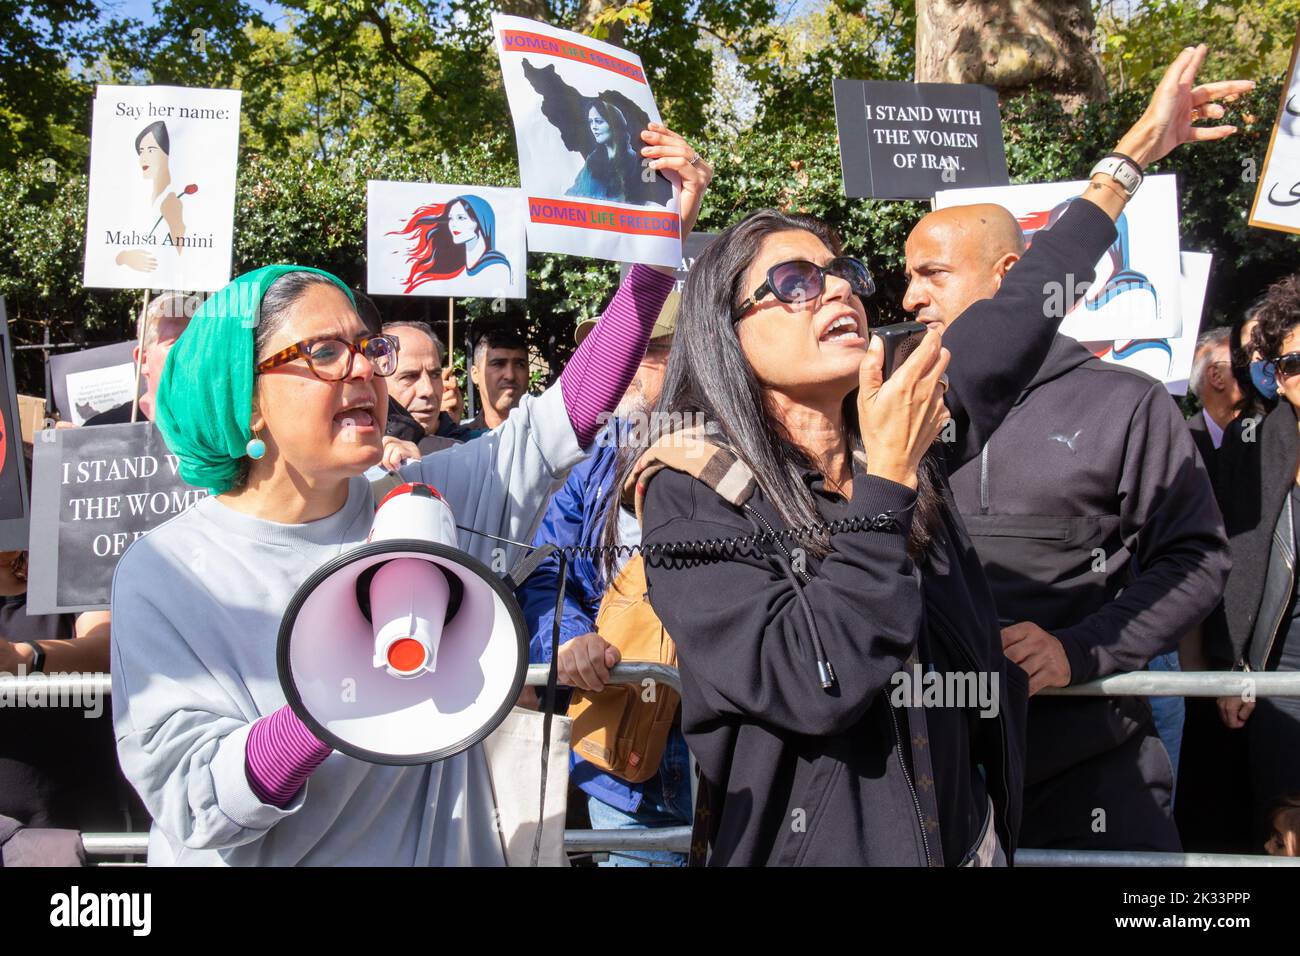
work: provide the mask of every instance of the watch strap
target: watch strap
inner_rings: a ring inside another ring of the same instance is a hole
[[[1123,191],[1130,198],[1135,194],[1143,179],[1140,168],[1128,157],[1117,155],[1108,155],[1099,161],[1092,169],[1089,175],[1090,179],[1100,174],[1108,175]]]
[[[34,641],[24,641],[24,643],[31,647],[34,655],[31,663],[28,669],[28,673],[43,673],[46,656],[46,652]]]

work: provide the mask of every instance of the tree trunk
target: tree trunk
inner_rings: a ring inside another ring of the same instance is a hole
[[[916,78],[918,82],[980,83],[996,88],[1001,96],[1013,96],[1033,88],[1053,93],[1071,109],[1088,100],[1104,100],[1107,92],[1100,63],[1092,47],[1095,24],[1089,0],[917,0]]]

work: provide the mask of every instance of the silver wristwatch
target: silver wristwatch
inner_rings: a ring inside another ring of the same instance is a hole
[[[1131,199],[1143,181],[1142,171],[1134,161],[1126,157],[1116,154],[1108,154],[1093,167],[1089,175],[1089,179],[1099,174],[1105,174],[1111,177],[1123,190],[1127,198]]]

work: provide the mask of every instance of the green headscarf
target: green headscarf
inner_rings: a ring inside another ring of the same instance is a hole
[[[220,494],[232,488],[252,435],[250,426],[254,373],[254,334],[260,320],[261,303],[269,287],[285,274],[299,271],[319,274],[333,281],[355,305],[351,291],[339,278],[322,270],[296,265],[272,265],[244,274],[208,298],[195,313],[187,327],[168,353],[157,391],[155,419],[171,452],[178,456],[180,476],[191,485],[208,488],[212,494]]]

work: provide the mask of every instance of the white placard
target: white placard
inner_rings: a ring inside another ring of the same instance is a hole
[[[367,183],[367,291],[372,294],[393,295],[522,298],[526,296],[526,205],[521,190],[441,184],[371,181]]]
[[[1085,296],[1063,320],[1060,332],[1082,341],[1164,338],[1177,338],[1181,332],[1181,281],[1176,183],[1173,174],[1148,176],[1117,222],[1118,238],[1096,265],[1096,279]],[[1019,221],[1030,243],[1034,233],[1056,221],[1071,201],[1075,201],[1089,184],[1085,181],[947,190],[936,193],[936,209],[978,203],[994,203],[1008,209]]]
[[[240,105],[240,91],[156,86],[99,86],[94,100],[84,282],[86,287],[171,289],[214,292],[230,280]]]
[[[1181,310],[1183,325],[1182,333],[1176,338],[1124,340],[1112,342],[1083,342],[1100,358],[1111,363],[1140,370],[1162,381],[1171,394],[1185,395],[1199,335],[1212,258],[1210,253],[1181,252],[1182,289]]]
[[[1300,58],[1300,29],[1298,29],[1285,85],[1279,105],[1279,110],[1259,180],[1249,219],[1249,225],[1300,234]]]
[[[88,419],[130,401],[135,389],[135,368],[133,364],[126,364],[68,373],[66,379],[71,420],[76,425],[80,426]]]
[[[651,122],[662,122],[637,55],[600,41],[518,17],[493,15],[493,29],[516,134],[521,180],[528,204],[528,243],[529,249],[676,267],[681,261],[679,181],[675,174],[661,174],[643,165],[641,132]]]

